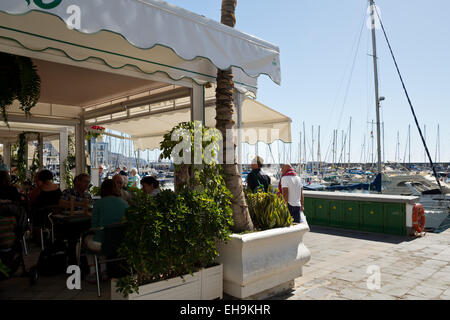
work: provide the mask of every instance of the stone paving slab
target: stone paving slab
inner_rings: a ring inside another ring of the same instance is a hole
[[[311,260],[303,267],[303,276],[295,280],[295,288],[287,299],[295,300],[411,300],[450,299],[450,229],[438,234],[428,233],[423,237],[406,237],[370,234],[357,231],[352,231],[313,226],[310,232],[304,235],[305,244],[311,252]],[[367,273],[368,266],[378,266],[380,271],[380,289],[369,290],[367,283],[371,274]],[[282,297],[273,297],[274,300]]]

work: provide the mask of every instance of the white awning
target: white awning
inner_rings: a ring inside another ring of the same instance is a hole
[[[11,0],[0,2],[0,51],[18,54],[24,49],[44,54],[51,54],[57,62],[57,56],[71,59],[78,62],[93,61],[105,64],[114,69],[133,68],[148,74],[163,73],[173,80],[189,78],[200,84],[208,82],[215,82],[217,68],[224,69],[233,67],[236,86],[256,91],[256,78],[262,74],[266,74],[276,83],[280,83],[279,47],[214,21],[159,0],[100,0],[92,1],[72,0],[59,1]],[[59,3],[55,8],[46,9],[41,7]],[[76,29],[69,29],[66,23]],[[40,7],[35,3],[41,3]]]
[[[286,142],[292,142],[291,137],[291,119],[288,117],[250,98],[245,98],[242,104],[242,141],[250,144],[254,144],[258,141],[269,143],[279,140]],[[160,143],[163,139],[163,135],[169,131],[168,128],[172,128],[181,122],[185,122],[190,121],[190,111],[187,107],[150,116],[102,124],[104,127],[130,135],[134,143],[135,149],[145,150],[159,148]],[[214,105],[206,107],[205,111],[206,127],[215,127],[215,118],[216,114]],[[236,112],[234,118],[236,122]]]

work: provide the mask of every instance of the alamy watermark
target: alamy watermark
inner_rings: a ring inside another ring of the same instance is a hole
[[[243,160],[236,156],[236,151],[234,147],[239,141],[254,144],[258,141],[274,141],[280,138],[280,130],[268,128],[256,129],[227,129],[224,137],[218,129],[214,128],[206,128],[204,131],[201,122],[195,120],[193,134],[189,129],[179,128],[173,131],[171,137],[171,141],[178,142],[172,150],[171,155],[174,164],[232,164],[236,163],[240,164]],[[227,144],[225,152],[222,151]]]
[[[371,265],[367,267],[366,272],[368,274],[370,274],[366,282],[367,288],[370,290],[379,290],[381,287],[381,270],[379,266],[377,265]]]
[[[381,29],[381,25],[380,21],[381,17],[381,12],[380,8],[376,5],[371,6],[369,5],[366,12],[367,12],[366,26],[369,30],[370,29],[376,28],[374,29],[379,30]]]
[[[78,289],[76,290],[81,290],[81,271],[79,266],[77,265],[71,265],[67,267],[66,273],[71,275],[67,278],[66,284],[68,289],[71,290]]]
[[[72,4],[66,8],[66,12],[68,16],[64,19],[68,28],[72,30],[77,28],[77,30],[81,29],[81,19],[82,17],[81,12],[81,8],[77,5]],[[35,6],[42,9],[49,10],[54,9],[61,5],[62,0],[54,0],[50,1],[38,0],[32,0]],[[26,1],[28,6],[32,5],[31,4],[31,0],[23,0]]]

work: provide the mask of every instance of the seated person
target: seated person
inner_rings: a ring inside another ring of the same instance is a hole
[[[8,171],[0,171],[0,200],[9,200],[13,202],[18,202],[21,200],[21,196],[17,189],[13,186],[11,185],[10,181],[10,177]]]
[[[127,172],[126,172],[122,170],[123,171],[120,171],[119,175],[123,177],[122,178],[124,182],[124,184],[123,189],[126,190],[128,189],[128,185],[129,181],[128,180],[128,176]]]
[[[40,171],[37,177],[37,186],[39,189],[39,193],[36,198],[32,204],[32,208],[34,212],[48,208],[54,208],[59,206],[59,202],[62,195],[62,193],[58,185],[53,182],[53,175],[51,171],[45,169],[45,170]]]
[[[113,176],[112,180],[114,183],[114,185],[120,195],[120,197],[128,203],[130,201],[131,197],[128,191],[125,190],[125,180],[123,175],[118,174]]]
[[[152,197],[153,197],[160,193],[159,185],[159,181],[154,177],[150,176],[145,176],[141,181],[141,183],[143,191]]]
[[[121,197],[113,181],[108,179],[102,183],[100,192],[101,198],[94,205],[92,220],[92,228],[98,228],[108,226],[108,225],[120,223],[128,207],[128,205]],[[103,230],[98,230],[93,234],[88,234],[84,239],[84,244],[89,250],[100,253],[104,237]],[[90,274],[87,278],[87,281],[91,283],[95,283],[95,266],[92,260],[92,256],[88,257],[88,261],[90,268]],[[102,280],[107,278],[106,272],[102,272]],[[103,265],[101,269],[105,270]]]
[[[130,177],[128,179],[128,187],[133,187],[140,188],[140,177],[138,173],[137,175],[137,170],[136,168],[132,168]]]
[[[87,173],[82,173],[75,177],[74,182],[74,187],[64,191],[60,200],[59,205],[63,208],[70,209],[71,205],[70,201],[71,197],[74,197],[74,211],[82,211],[86,209],[85,207],[88,206],[88,208],[93,206],[93,200],[89,191],[90,181],[90,177]]]
[[[46,169],[40,171],[37,176],[36,184],[39,192],[31,203],[31,208],[33,225],[34,239],[40,239],[39,232],[42,226],[50,225],[47,217],[50,212],[55,212],[59,207],[59,201],[61,197],[62,193],[58,185],[53,183],[53,175],[51,171]]]
[[[2,155],[0,155],[0,171],[4,171],[8,172],[9,171],[8,166],[4,163]]]

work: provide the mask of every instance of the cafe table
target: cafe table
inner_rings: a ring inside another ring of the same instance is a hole
[[[74,263],[78,259],[76,251],[76,244],[80,241],[82,235],[91,228],[92,214],[91,210],[87,215],[82,211],[74,211],[71,213],[62,211],[64,212],[57,214],[53,214],[50,218],[52,223],[54,240],[63,241],[67,240],[68,244],[68,250],[69,260]]]

